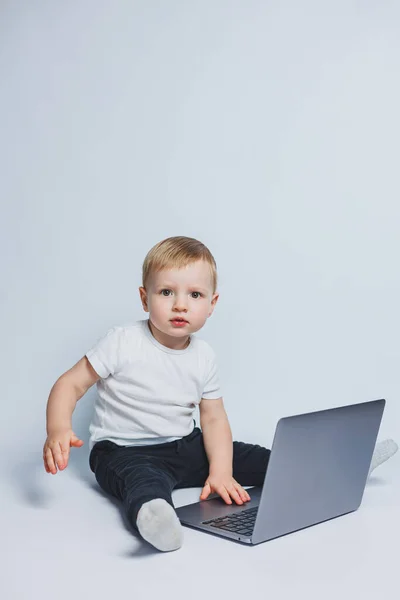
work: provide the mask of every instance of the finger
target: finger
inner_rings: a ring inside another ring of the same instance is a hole
[[[70,443],[71,446],[80,446],[84,444],[84,442],[75,436],[71,438]]]
[[[58,465],[62,468],[66,468],[68,464],[69,456],[69,444],[65,443],[60,443],[61,451],[61,458],[62,462]]]
[[[50,473],[50,469],[46,458],[45,451],[43,453],[43,457],[44,465],[46,472]]]
[[[55,460],[58,467],[58,469],[62,469],[64,466],[64,461],[62,451],[61,443],[59,441],[55,446],[55,450],[53,450],[53,455],[55,455]]]
[[[47,464],[51,473],[54,474],[57,472],[54,461],[54,456],[53,458],[52,450],[49,448],[47,448],[45,453]]]
[[[45,458],[46,464],[48,468],[50,473],[52,473],[54,469],[53,456],[51,452],[50,448],[46,448],[48,449],[45,452]]]
[[[223,499],[227,504],[232,504],[232,502],[229,494],[227,490],[224,486],[219,487],[221,488],[216,489],[216,491]]]
[[[47,464],[45,452],[46,452],[46,444],[44,444],[42,452],[42,456],[45,470],[48,472],[48,466]]]
[[[52,454],[52,473],[55,474],[58,472],[58,468],[56,454],[54,450],[53,449]]]
[[[210,494],[211,490],[210,484],[207,482],[206,482],[201,493],[200,498],[202,500],[206,499]]]
[[[234,486],[232,485],[229,489],[229,493],[230,495],[237,504],[243,504],[243,502],[238,492]]]
[[[251,498],[250,496],[244,488],[233,478],[232,477],[234,487],[237,489],[243,501],[251,500]]]
[[[247,492],[238,484],[236,487],[236,489],[238,492],[243,502],[247,502],[249,499]]]
[[[46,459],[45,452],[45,446],[43,449],[43,454],[42,456],[45,470],[47,471],[45,472],[49,472],[49,470]]]

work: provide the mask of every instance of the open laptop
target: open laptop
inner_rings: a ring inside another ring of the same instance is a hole
[[[363,403],[292,416],[280,419],[277,425],[265,479],[262,487],[257,486],[248,489],[251,500],[242,505],[226,504],[223,499],[215,495],[207,500],[176,508],[181,524],[247,544],[255,545],[357,510],[361,503],[385,405],[384,398]]]

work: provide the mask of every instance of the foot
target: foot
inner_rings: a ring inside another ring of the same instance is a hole
[[[391,439],[387,439],[380,442],[376,445],[374,453],[372,458],[371,463],[370,469],[368,475],[369,476],[374,469],[387,460],[397,452],[398,446],[395,441]]]
[[[162,551],[171,551],[179,549],[183,542],[183,529],[174,509],[165,499],[157,498],[143,504],[138,513],[136,524],[142,537],[156,548]]]

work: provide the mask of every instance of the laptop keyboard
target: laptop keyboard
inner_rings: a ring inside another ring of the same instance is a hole
[[[212,527],[237,533],[246,536],[250,536],[253,531],[258,509],[258,506],[253,508],[244,510],[240,512],[230,514],[217,518],[201,522],[202,524],[206,524]]]

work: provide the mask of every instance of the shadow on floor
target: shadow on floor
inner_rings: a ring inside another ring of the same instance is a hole
[[[52,496],[44,484],[45,478],[62,477],[65,471],[58,471],[56,475],[45,472],[42,451],[36,449],[27,452],[27,457],[24,461],[6,463],[5,468],[8,480],[22,503],[37,509],[51,509],[53,503]],[[135,539],[141,542],[140,546],[121,555],[126,558],[133,557],[149,556],[160,552],[140,536],[139,532],[131,526],[124,512],[120,501],[103,491],[97,482],[89,466],[89,450],[86,443],[82,448],[71,448],[69,462],[66,471],[70,476],[79,480],[93,492],[107,499],[119,513],[122,525]]]

